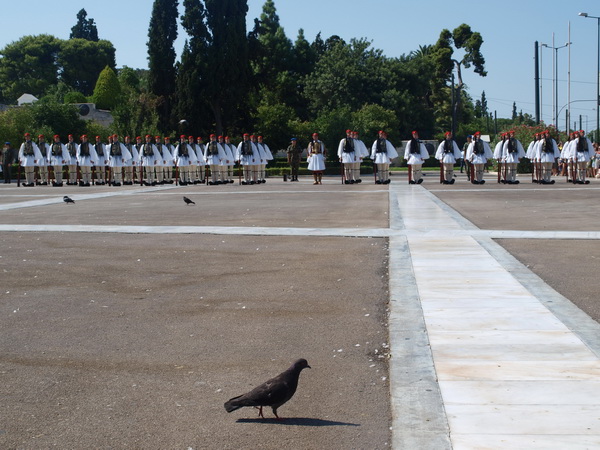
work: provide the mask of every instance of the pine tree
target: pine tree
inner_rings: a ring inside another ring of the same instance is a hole
[[[99,41],[97,28],[94,19],[87,19],[87,13],[85,9],[81,9],[77,15],[77,21],[76,25],[71,28],[70,39],[79,38],[95,42]]]
[[[149,91],[159,99],[159,129],[163,132],[168,132],[171,128],[171,109],[172,99],[175,89],[176,70],[175,66],[176,54],[174,48],[174,42],[177,36],[178,0],[154,0],[148,35],[148,59],[149,63],[148,82]]]
[[[513,121],[517,119],[517,109],[516,102],[513,102],[512,115],[512,119]]]

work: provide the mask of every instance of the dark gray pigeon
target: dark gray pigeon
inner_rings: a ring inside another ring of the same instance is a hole
[[[195,205],[195,202],[188,198],[184,196],[183,195],[183,199],[186,204],[186,205],[193,204]]]
[[[75,204],[74,203],[76,202],[74,200],[67,196],[64,196],[63,199],[64,202],[68,204],[71,203]]]
[[[271,407],[275,417],[280,418],[277,414],[277,409],[292,398],[296,390],[300,373],[305,368],[310,368],[306,359],[298,359],[286,370],[280,374],[253,389],[247,393],[233,398],[227,401],[224,405],[227,412],[231,412],[243,407],[250,406],[259,408],[259,416],[263,418],[262,407],[267,406]]]

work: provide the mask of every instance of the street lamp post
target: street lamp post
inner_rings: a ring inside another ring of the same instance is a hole
[[[596,142],[600,142],[600,17],[596,16],[590,16],[588,13],[582,12],[578,15],[587,18],[597,19],[598,27],[598,48],[597,67],[596,82],[597,86],[596,109]]]
[[[545,47],[554,50],[554,56],[553,60],[554,68],[554,99],[553,104],[555,105],[553,109],[554,109],[554,125],[558,130],[558,111],[557,113],[558,105],[558,50],[566,47],[571,44],[568,42],[561,46],[557,47],[554,46],[554,35],[553,36],[553,45],[551,46],[545,44],[541,44]]]

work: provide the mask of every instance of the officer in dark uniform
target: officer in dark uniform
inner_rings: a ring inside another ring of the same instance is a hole
[[[297,139],[291,137],[290,144],[287,149],[287,160],[290,165],[291,169],[291,181],[298,181],[298,175],[301,158],[301,155],[303,151],[301,147],[297,145]]]

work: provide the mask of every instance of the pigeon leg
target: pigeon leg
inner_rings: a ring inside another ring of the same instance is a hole
[[[275,416],[277,420],[282,420],[284,419],[279,416],[278,416],[277,412],[277,408],[272,407],[274,408],[272,408],[273,413]]]
[[[258,407],[254,407],[259,409],[259,417],[260,417],[264,419],[263,411],[262,410],[262,406]]]

